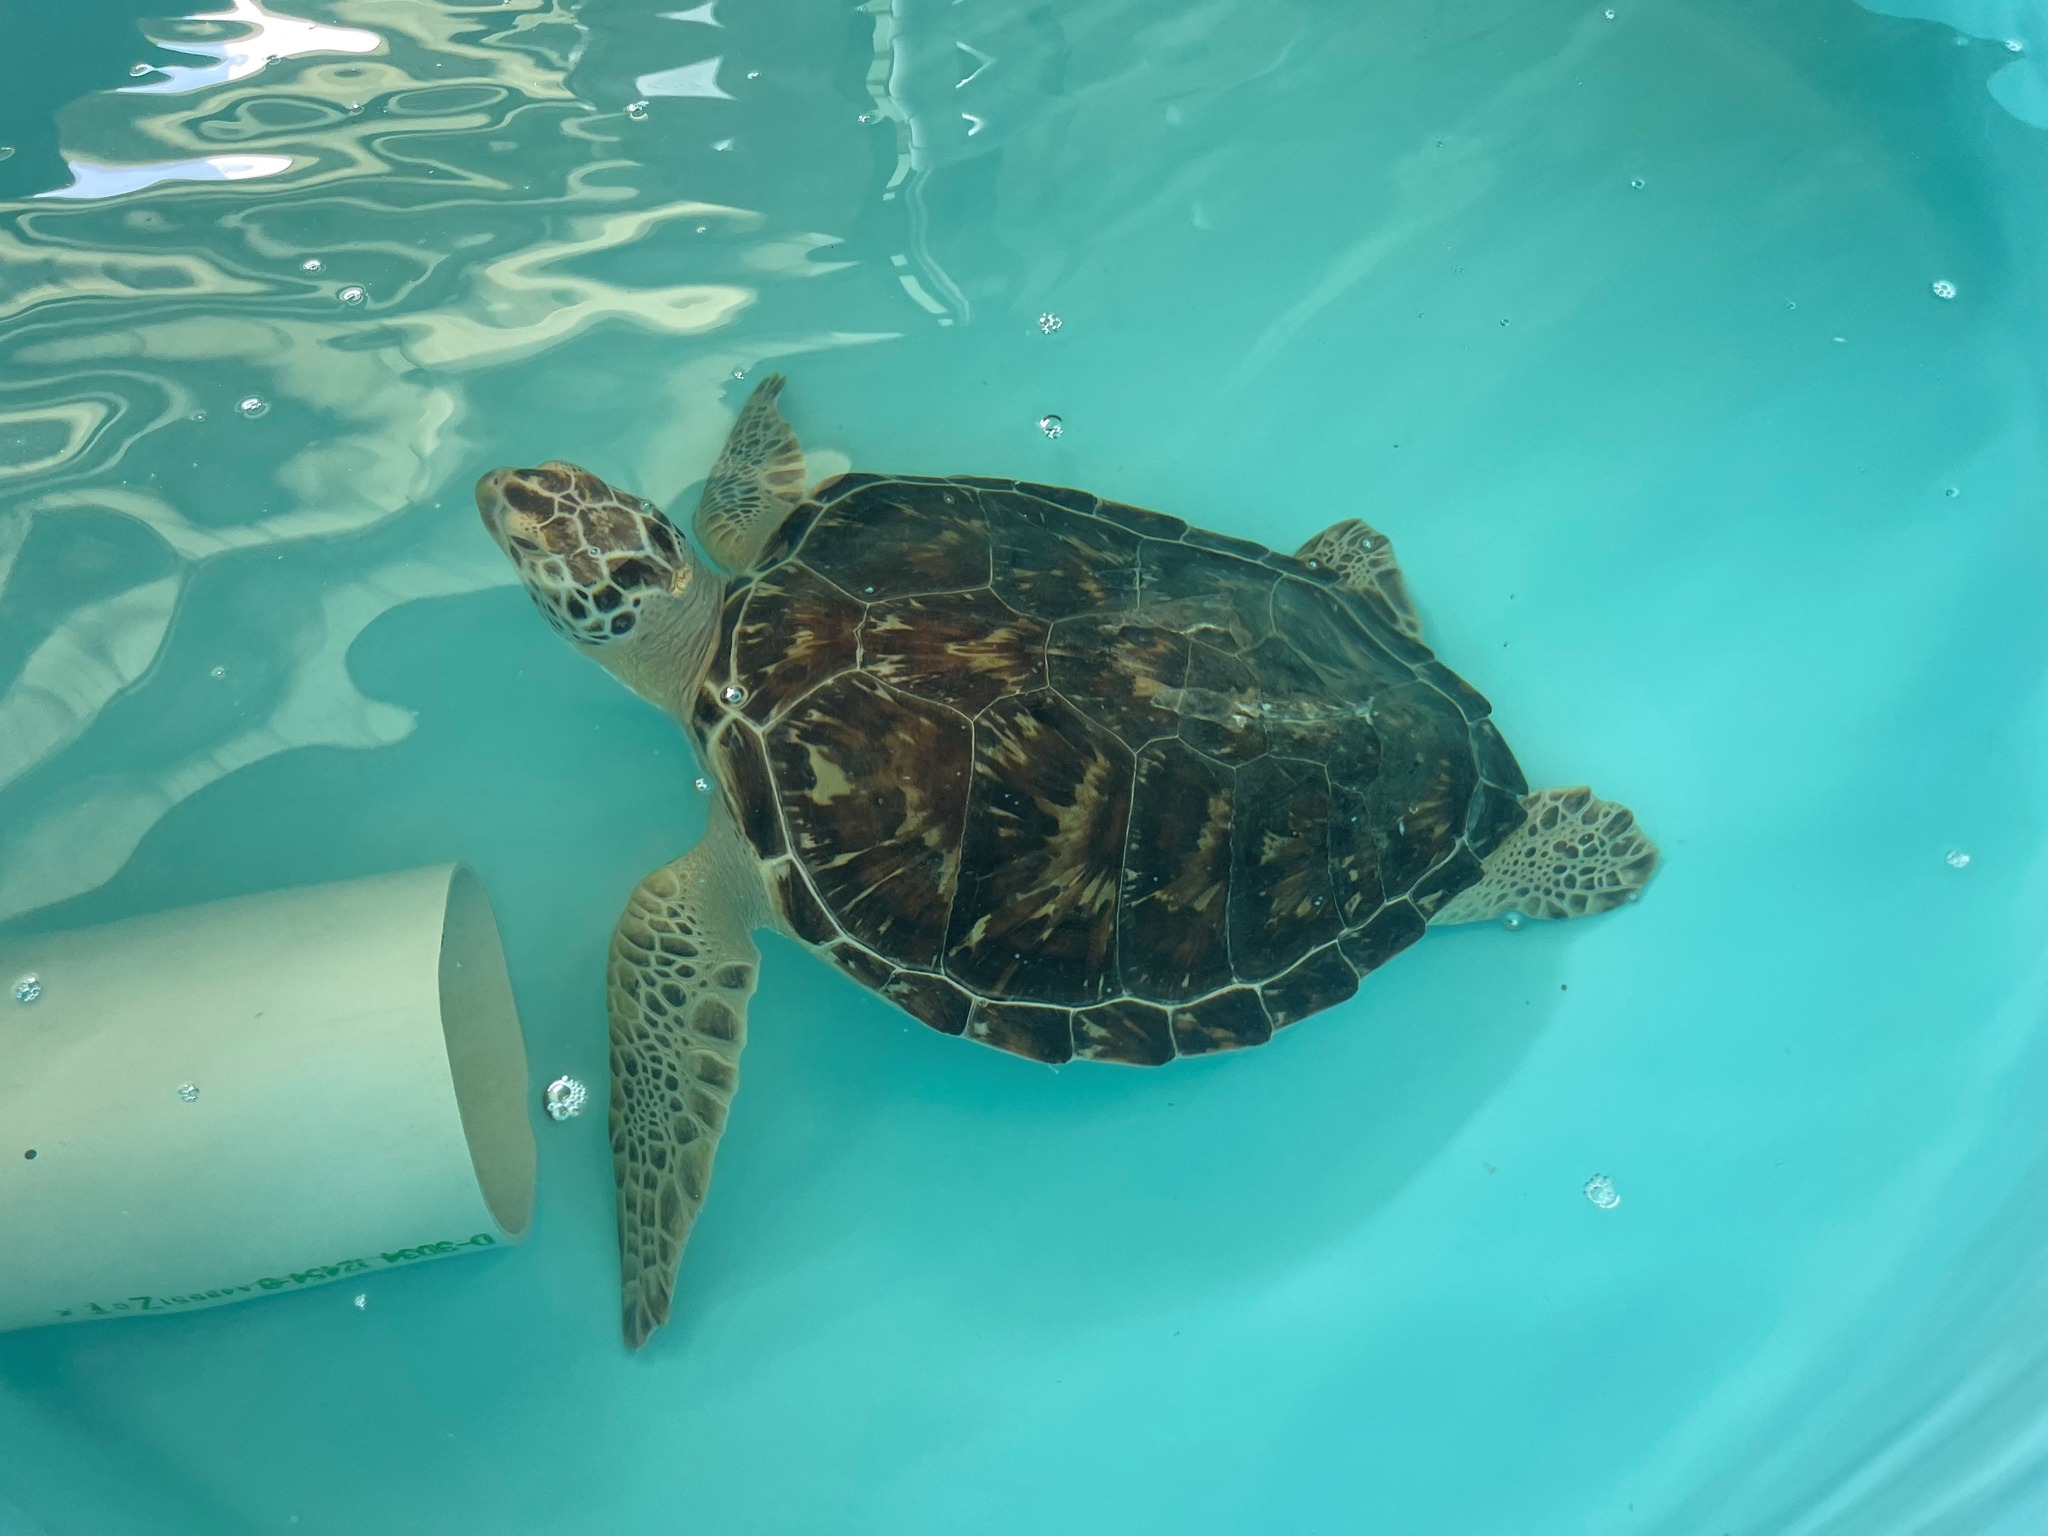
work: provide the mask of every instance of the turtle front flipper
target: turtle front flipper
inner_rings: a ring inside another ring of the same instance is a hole
[[[1358,519],[1346,519],[1323,531],[1301,547],[1297,557],[1332,573],[1344,588],[1383,604],[1393,625],[1412,640],[1422,640],[1422,624],[1386,536]]]
[[[1531,919],[1569,918],[1606,911],[1636,898],[1655,872],[1660,854],[1626,807],[1599,799],[1586,787],[1541,790],[1522,798],[1527,819],[1484,860],[1481,879],[1452,898],[1430,920],[1436,926],[1488,920],[1516,911]]]
[[[705,484],[693,527],[699,543],[727,572],[745,569],[790,511],[802,501],[805,487],[805,463],[798,439],[779,411],[777,400],[786,380],[774,373],[763,379],[748,398]]]
[[[757,882],[729,815],[720,808],[698,848],[647,876],[634,891],[614,931],[608,971],[612,1079],[610,1129],[617,1185],[624,1338],[636,1350],[667,1319],[681,1255],[710,1181],[713,1159],[737,1083],[738,1058],[745,1041],[747,1004],[755,984],[759,956],[750,934],[760,901]]]

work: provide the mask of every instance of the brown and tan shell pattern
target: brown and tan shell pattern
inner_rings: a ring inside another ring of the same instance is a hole
[[[1352,995],[1360,978],[1420,936],[1431,912],[1479,877],[1481,859],[1523,820],[1524,779],[1479,696],[1375,606],[1301,560],[1077,491],[1008,481],[844,475],[818,488],[728,589],[714,656],[690,722],[769,878],[789,926],[852,975],[933,1027],[1049,1063],[1080,1057],[1144,1064],[1266,1041],[1273,1031]]]

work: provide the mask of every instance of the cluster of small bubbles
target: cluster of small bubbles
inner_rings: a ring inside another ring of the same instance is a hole
[[[1932,293],[1938,298],[1945,300],[1953,300],[1957,295],[1957,288],[1953,282],[1944,279],[1934,281],[1931,286]]]
[[[366,1293],[358,1293],[354,1296],[352,1304],[357,1310],[365,1310],[367,1305],[367,1297]]]
[[[549,1083],[544,1091],[544,1106],[549,1117],[558,1122],[581,1115],[588,1100],[588,1089],[579,1079],[564,1075]]]
[[[1620,1196],[1611,1178],[1603,1174],[1595,1174],[1583,1186],[1585,1197],[1599,1209],[1608,1210],[1616,1208],[1620,1202]]]
[[[637,100],[625,106],[625,112],[628,117],[636,121],[645,120],[648,115],[649,105],[645,100]]]
[[[1059,415],[1049,413],[1039,419],[1038,426],[1047,438],[1056,440],[1062,436],[1064,429],[1063,420]]]
[[[190,1103],[196,1102],[201,1092],[195,1083],[187,1082],[179,1085],[176,1092],[181,1102]]]
[[[707,777],[699,776],[693,780],[692,787],[697,794],[708,794],[712,787]]]
[[[1519,911],[1510,910],[1501,917],[1501,926],[1509,931],[1519,931],[1524,927],[1526,919]]]
[[[302,270],[310,274],[316,274],[322,271],[325,265],[318,257],[311,257],[302,262],[301,266]]]
[[[858,121],[862,124],[868,124],[874,121],[874,114],[864,112],[858,115]]]
[[[1062,328],[1063,322],[1060,316],[1053,312],[1048,311],[1038,316],[1038,326],[1042,333],[1049,335],[1054,333]]]
[[[138,62],[130,66],[129,73],[130,77],[138,78],[152,72],[152,66],[142,62]]]
[[[1966,851],[1956,849],[1947,853],[1944,860],[1950,867],[1958,869],[1966,867],[1970,864],[1972,856]]]
[[[251,395],[240,400],[237,404],[237,411],[246,418],[253,419],[266,415],[270,407],[260,396]]]
[[[746,369],[743,367],[736,367],[731,374],[734,380],[743,380],[746,375]]]
[[[1640,190],[1644,188],[1646,184],[1644,178],[1636,177],[1631,179],[1630,184],[1631,188]]]
[[[2007,51],[2016,54],[2023,53],[2025,49],[2024,40],[2017,38],[2005,39],[2004,47]]]
[[[343,304],[353,306],[362,304],[367,299],[367,290],[359,285],[350,285],[339,290],[337,297]]]
[[[728,684],[721,691],[720,697],[727,704],[736,706],[744,702],[747,696],[747,692],[742,686],[735,684]]]
[[[36,1002],[42,994],[43,988],[41,981],[37,976],[30,974],[19,979],[12,992],[17,1002],[24,1005]]]

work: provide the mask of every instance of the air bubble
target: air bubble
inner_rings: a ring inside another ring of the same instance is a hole
[[[31,974],[19,979],[12,990],[17,1003],[25,1005],[34,1003],[42,996],[43,986],[38,976]]]
[[[1042,333],[1049,335],[1054,333],[1062,328],[1063,322],[1058,314],[1048,311],[1038,316],[1038,326]]]
[[[267,414],[270,408],[267,402],[258,396],[252,395],[238,401],[237,410],[244,418],[255,419]]]
[[[197,409],[189,414],[188,419],[195,423],[199,423],[204,422],[207,418],[207,413],[202,409]]]
[[[625,113],[631,120],[640,121],[647,119],[649,108],[648,103],[644,100],[636,100],[625,107]]]
[[[1958,849],[1946,853],[1945,862],[1951,867],[1957,869],[1965,868],[1971,863],[1972,855],[1965,851]]]
[[[2016,54],[2025,52],[2025,45],[2023,40],[2018,38],[2011,38],[2004,41],[2004,46],[2007,51]]]
[[[1640,190],[1645,187],[1645,178],[1637,177],[1631,179],[1630,184],[1631,188]]]
[[[743,380],[746,375],[746,369],[743,367],[737,367],[732,372],[732,378],[735,380]]]
[[[1955,284],[1948,280],[1935,280],[1931,285],[1931,292],[1938,298],[1944,300],[1953,300],[1957,295],[1957,289]]]
[[[128,72],[131,78],[139,78],[152,72],[152,66],[142,62],[137,62],[131,66]]]
[[[361,114],[364,110],[361,103],[350,102],[346,105],[345,110],[347,116],[356,116]]]
[[[1048,439],[1059,439],[1063,434],[1064,428],[1062,418],[1055,414],[1047,414],[1038,419],[1038,427]]]
[[[367,290],[359,285],[350,285],[339,290],[337,297],[343,304],[351,306],[361,305],[367,298]]]
[[[549,1083],[544,1091],[544,1106],[549,1117],[558,1122],[581,1115],[588,1100],[588,1089],[579,1079],[564,1075]]]
[[[871,124],[874,120],[874,114],[868,113],[862,113],[858,115],[858,122],[862,124]]]
[[[728,684],[721,690],[720,697],[725,703],[736,706],[743,703],[747,697],[747,691],[742,687],[736,684]]]
[[[323,270],[324,264],[318,257],[306,259],[301,265],[301,269],[310,274],[317,274]]]
[[[195,1083],[187,1082],[179,1085],[176,1091],[177,1097],[184,1103],[195,1103],[200,1094],[199,1087]]]
[[[352,1303],[355,1308],[359,1310],[365,1310],[367,1305],[367,1297],[366,1293],[357,1293],[354,1297]]]
[[[698,776],[693,781],[692,786],[694,791],[699,794],[708,794],[712,787],[710,781],[705,776]]]
[[[1525,917],[1518,911],[1510,910],[1501,917],[1501,926],[1511,932],[1520,931],[1525,925]]]
[[[0,145],[0,161],[3,161],[11,157],[15,152],[13,146]]]
[[[1944,494],[1946,498],[1953,499],[1958,498],[1960,494],[1959,487],[1951,486],[1945,489]]]
[[[1599,1209],[1608,1210],[1616,1208],[1620,1202],[1620,1196],[1611,1178],[1603,1174],[1594,1174],[1583,1187],[1584,1196]]]
[[[225,677],[227,670],[224,665],[216,665],[210,669],[210,676],[216,679],[221,679]]]
[[[1608,9],[1604,11],[1604,18],[1611,21],[1616,19],[1616,11],[1612,9]]]
[[[761,71],[757,70],[747,71],[746,78],[750,80],[760,79]]]

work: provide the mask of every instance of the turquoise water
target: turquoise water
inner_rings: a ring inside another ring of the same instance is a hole
[[[1919,17],[1829,3],[1400,3],[715,0],[714,6],[346,0],[205,22],[103,0],[9,14],[0,254],[0,932],[65,927],[226,895],[465,858],[496,899],[536,1075],[604,1080],[603,946],[632,883],[693,843],[705,817],[681,734],[549,634],[474,516],[477,471],[557,455],[685,508],[757,370],[777,368],[814,465],[1067,481],[1285,548],[1350,514],[1392,534],[1440,654],[1484,691],[1534,783],[1585,781],[1635,808],[1668,857],[1643,903],[1598,921],[1435,933],[1342,1005],[1259,1050],[1151,1071],[1034,1066],[918,1028],[784,940],[766,936],[745,1081],[666,1330],[637,1358],[618,1346],[609,1161],[600,1117],[540,1124],[540,1217],[525,1247],[305,1293],[194,1315],[0,1335],[0,1532],[1057,1532],[2002,1536],[2048,1528],[2048,1029],[2048,704],[2047,21],[2038,5],[1923,1]]]

